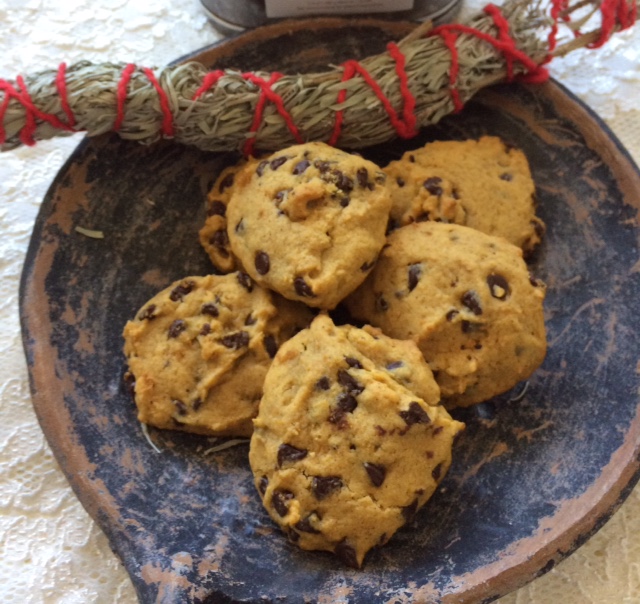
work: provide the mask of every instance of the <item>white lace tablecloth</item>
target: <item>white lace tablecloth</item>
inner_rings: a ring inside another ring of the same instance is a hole
[[[127,575],[109,547],[108,542],[75,497],[53,457],[36,420],[31,404],[18,320],[18,284],[29,237],[40,203],[52,179],[83,136],[73,135],[0,155],[0,442],[0,602],[4,604],[69,604],[104,603],[133,604],[137,599]],[[134,62],[148,66],[161,66],[182,55],[220,39],[220,35],[210,26],[198,0],[90,0],[69,0],[47,3],[36,0],[0,0],[0,77],[6,78],[83,59]],[[500,600],[500,604],[637,604],[640,600],[640,487],[636,489],[614,518],[588,543],[545,576]],[[619,35],[600,51],[578,51],[552,65],[552,74],[604,118],[636,160],[640,163],[640,23],[635,29]]]

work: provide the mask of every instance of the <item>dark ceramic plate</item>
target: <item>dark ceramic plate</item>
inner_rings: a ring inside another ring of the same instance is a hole
[[[254,491],[248,467],[246,445],[204,456],[211,442],[201,437],[151,431],[162,453],[156,453],[142,435],[131,398],[123,384],[122,326],[147,299],[175,279],[212,270],[196,238],[204,217],[204,196],[219,170],[236,158],[163,143],[147,148],[106,136],[81,143],[46,195],[35,227],[22,280],[21,315],[35,408],[45,434],[78,497],[105,532],[127,568],[142,602],[255,602],[318,603],[487,602],[539,576],[585,541],[615,511],[638,477],[640,438],[638,317],[640,313],[640,263],[638,259],[640,176],[632,161],[600,120],[556,82],[541,86],[499,85],[479,95],[465,110],[408,142],[395,142],[365,152],[381,164],[430,139],[463,139],[491,133],[524,150],[530,161],[538,190],[539,211],[549,230],[531,270],[549,284],[546,312],[550,349],[520,402],[508,402],[512,394],[457,414],[469,426],[457,446],[451,471],[433,500],[381,550],[370,553],[363,571],[347,570],[330,554],[298,551],[274,528]],[[386,41],[407,32],[408,24],[324,20],[314,24],[281,25],[260,29],[197,55],[207,65],[287,71],[318,69],[329,63],[380,51]],[[75,231],[76,225],[104,231],[104,240],[91,239]]]

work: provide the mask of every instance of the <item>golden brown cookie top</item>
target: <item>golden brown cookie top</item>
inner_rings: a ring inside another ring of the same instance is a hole
[[[264,393],[251,442],[250,459],[256,485],[271,516],[301,548],[334,551],[347,565],[360,566],[368,550],[387,541],[429,498],[449,468],[453,438],[464,426],[453,420],[439,404],[439,391],[428,367],[413,343],[394,341],[373,328],[336,327],[326,315],[319,315],[311,324],[281,347],[266,377]],[[421,396],[407,387],[420,387]]]
[[[256,281],[290,299],[302,301],[310,306],[330,309],[362,282],[384,243],[386,226],[391,202],[385,184],[385,176],[376,165],[358,156],[349,154],[321,143],[310,143],[287,148],[249,166],[238,174],[227,210],[228,234],[232,250],[246,270]]]
[[[535,186],[526,156],[521,150],[506,145],[497,137],[485,136],[477,140],[453,141],[436,141],[404,154],[401,159],[390,163],[384,170],[388,177],[393,203],[391,214],[392,226],[403,226],[415,221],[436,220],[465,225],[489,234],[503,237],[529,254],[540,243],[545,224],[535,215]]]
[[[251,433],[251,420],[256,414],[265,373],[280,345],[297,330],[307,325],[312,315],[306,307],[286,300],[258,286],[246,274],[237,272],[222,276],[187,277],[175,282],[148,301],[124,327],[125,351],[135,383],[134,391],[140,421],[160,428],[175,429],[204,434],[246,436]]]

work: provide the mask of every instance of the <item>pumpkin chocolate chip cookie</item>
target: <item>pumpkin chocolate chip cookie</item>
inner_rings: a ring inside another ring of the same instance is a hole
[[[249,436],[262,392],[262,384],[267,370],[280,345],[297,331],[305,327],[311,320],[311,312],[304,306],[284,299],[258,286],[245,273],[237,272],[222,276],[188,277],[175,282],[146,303],[124,329],[124,350],[134,381],[134,394],[140,421],[156,427],[217,436]]]
[[[199,232],[200,243],[207,253],[216,269],[225,274],[241,268],[231,251],[227,230],[227,208],[237,173],[245,167],[247,162],[243,160],[237,164],[225,168],[217,178],[207,197],[207,216],[204,224]]]
[[[290,299],[301,301],[309,306],[326,309],[332,309],[364,280],[384,243],[391,201],[385,183],[386,177],[376,165],[358,156],[346,153],[322,143],[309,143],[291,147],[249,165],[238,173],[227,209],[227,230],[232,252],[254,280]]]
[[[547,352],[543,310],[545,288],[543,283],[530,277],[520,249],[502,238],[490,236],[465,226],[421,221],[401,228],[391,234],[376,266],[364,284],[346,300],[346,305],[353,316],[377,326],[391,337],[414,340],[430,365],[441,389],[444,404],[448,406],[466,406],[486,400],[509,389],[530,375],[542,362]]]
[[[465,425],[452,419],[439,403],[439,390],[417,347],[411,342],[394,341],[371,327],[335,326],[327,315],[318,315],[309,328],[300,332],[281,347],[267,374],[259,414],[255,420],[249,455],[256,486],[271,517],[286,533],[291,540],[303,549],[333,551],[348,566],[359,567],[371,547],[386,543],[431,496],[450,466],[453,439]]]
[[[501,236],[521,248],[525,254],[531,253],[540,242],[545,229],[544,224],[535,214],[535,186],[526,156],[522,151],[506,145],[497,137],[485,136],[477,140],[453,141],[436,141],[404,154],[401,159],[390,163],[384,170],[388,177],[388,185],[393,201],[390,217],[390,224],[392,228],[426,220],[441,221],[465,225],[491,235]]]

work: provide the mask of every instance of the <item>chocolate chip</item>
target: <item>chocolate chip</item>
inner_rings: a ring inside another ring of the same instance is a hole
[[[245,323],[244,321],[245,326],[251,326],[257,323],[257,319],[254,317],[252,313],[249,313],[245,319]]]
[[[335,170],[333,173],[335,177],[335,183],[338,189],[348,193],[352,191],[354,187],[354,183],[352,179],[348,176],[339,170]]]
[[[536,278],[531,274],[529,272],[529,281],[532,286],[537,287],[541,287],[545,284],[542,281]]]
[[[258,485],[258,489],[262,497],[263,495],[263,498],[265,494],[269,483],[268,479],[266,475],[263,475],[260,480]]]
[[[224,192],[224,190],[232,186],[234,182],[234,173],[232,172],[228,174],[227,174],[224,179],[220,182],[219,189],[220,193]]]
[[[362,369],[363,367],[359,360],[355,358],[351,357],[345,357],[345,360],[348,366],[352,368]]]
[[[270,260],[269,256],[266,252],[262,251],[257,251],[255,257],[254,261],[256,270],[260,275],[265,275],[269,272],[270,268]]]
[[[123,380],[125,385],[125,387],[131,396],[135,396],[135,386],[136,382],[134,374],[129,371],[126,371],[123,376]]]
[[[339,558],[342,563],[351,568],[358,569],[359,567],[356,550],[344,540],[343,540],[335,547],[334,551],[335,555]]]
[[[280,190],[275,196],[276,206],[279,206],[284,200],[288,192],[287,190]]]
[[[408,156],[409,162],[414,163],[415,163],[416,159],[415,161],[415,156],[412,154]]]
[[[375,259],[370,262],[366,262],[361,265],[360,269],[363,273],[368,271],[375,266],[376,261]]]
[[[350,203],[351,199],[347,196],[343,197],[342,197],[340,201],[340,205],[342,208],[346,208]]]
[[[506,279],[501,274],[492,273],[487,278],[487,282],[492,296],[499,300],[506,300],[510,294],[510,287]]]
[[[256,173],[260,178],[263,174],[265,169],[269,163],[267,160],[262,160],[258,165],[256,169]]]
[[[294,530],[290,527],[287,530],[287,535],[289,539],[292,543],[296,543],[300,540],[300,535]]]
[[[244,232],[244,227],[243,218],[241,218],[236,225],[234,230],[235,230],[236,233],[239,233]]]
[[[352,413],[356,409],[358,404],[357,400],[353,394],[346,392],[344,392],[339,394],[336,400],[336,409],[341,412],[346,413]]]
[[[168,330],[168,338],[177,338],[182,332],[186,330],[187,326],[184,320],[178,319],[173,321]]]
[[[289,462],[294,462],[299,461],[303,459],[307,456],[308,452],[306,449],[300,449],[288,444],[281,444],[278,450],[277,457],[278,467],[282,467],[283,464]]]
[[[410,522],[416,514],[419,502],[417,497],[411,504],[402,508],[402,514],[406,522]]]
[[[239,271],[237,274],[237,280],[247,291],[252,292],[253,288],[253,282],[249,275],[245,272]]]
[[[186,405],[182,401],[177,399],[173,399],[172,402],[176,408],[178,414],[182,416],[188,415],[187,414],[188,410]]]
[[[157,308],[155,304],[151,304],[145,308],[138,316],[138,320],[152,320],[155,316],[156,307]]]
[[[467,290],[461,297],[461,301],[464,306],[474,314],[478,316],[483,312],[480,299],[477,293],[473,290]]]
[[[397,177],[396,180],[397,185],[400,187],[404,187],[406,183],[403,177]]]
[[[213,200],[215,201],[210,202],[207,214],[209,216],[219,215],[224,217],[226,214],[226,205],[222,201],[218,200]]]
[[[275,338],[272,334],[268,334],[264,336],[263,343],[266,351],[270,358],[274,358],[277,353],[278,349],[278,345]]]
[[[278,489],[273,492],[271,502],[275,510],[281,517],[285,517],[287,515],[290,501],[295,496],[291,491]]]
[[[219,229],[213,233],[208,242],[217,248],[226,248],[229,244],[229,240],[227,232],[225,229]]]
[[[202,305],[201,310],[201,314],[208,315],[214,317],[219,317],[219,310],[215,303],[209,302]]]
[[[400,411],[399,414],[408,426],[411,426],[415,424],[427,424],[431,421],[429,416],[420,404],[416,402],[411,402],[407,411]]]
[[[459,311],[458,311],[454,309],[447,312],[446,316],[446,320],[450,322],[452,322],[455,317],[459,314]]]
[[[358,169],[356,173],[356,178],[358,183],[362,188],[366,188],[369,183],[368,179],[369,177],[367,169],[363,167]]]
[[[330,162],[323,160],[314,160],[313,164],[316,169],[322,174],[327,173],[330,168]]]
[[[386,476],[386,467],[382,465],[378,464],[370,463],[366,462],[363,464],[371,481],[374,486],[379,487],[383,484]]]
[[[439,463],[433,470],[432,472],[432,476],[435,481],[437,482],[442,478],[443,463]]]
[[[423,268],[421,263],[417,263],[409,266],[408,271],[408,290],[411,291],[416,287],[422,275]]]
[[[343,387],[346,391],[356,396],[362,392],[365,388],[358,381],[345,370],[339,370],[337,376],[338,381]]]
[[[192,281],[186,281],[175,286],[171,291],[169,295],[169,299],[174,302],[182,301],[185,296],[193,291],[193,288],[197,285]]]
[[[294,175],[299,175],[305,172],[306,170],[310,165],[310,161],[303,159],[294,166],[292,173]]]
[[[212,330],[211,325],[207,323],[204,323],[199,333],[200,336],[206,336],[210,334]]]
[[[423,186],[431,195],[440,196],[443,194],[443,190],[441,186],[442,180],[440,177],[431,177],[424,180]]]
[[[192,407],[193,411],[197,411],[202,407],[203,403],[202,399],[198,398],[196,398],[192,403]]]
[[[319,520],[317,513],[313,512],[307,516],[294,525],[297,530],[308,533],[315,534],[320,534],[320,531],[314,528],[312,524],[312,520]]]
[[[387,363],[386,369],[389,370],[393,370],[398,369],[404,366],[404,365],[403,361],[396,361],[388,364]]]
[[[341,477],[333,475],[334,476],[314,476],[311,485],[311,490],[316,499],[320,500],[324,499],[343,486],[343,482]]]
[[[329,390],[331,385],[330,380],[327,376],[323,376],[317,381],[315,385],[315,389],[320,390]]]
[[[375,307],[376,311],[381,312],[385,312],[389,309],[389,305],[385,298],[380,294],[376,294],[375,299]]]
[[[283,156],[275,158],[274,159],[270,161],[270,168],[275,171],[276,170],[286,162],[289,158],[286,156]]]
[[[232,349],[237,350],[248,345],[250,340],[249,333],[244,331],[240,331],[229,335],[225,336],[221,339],[222,344],[226,347]]]
[[[330,413],[327,419],[328,422],[336,426],[340,429],[346,429],[349,425],[346,417],[346,413],[338,408],[334,408]]]
[[[509,173],[503,173],[498,177],[504,181],[509,182],[513,180],[513,175]]]
[[[299,296],[306,297],[314,297],[316,296],[311,287],[305,280],[303,277],[298,276],[294,280],[294,287],[295,291]]]

